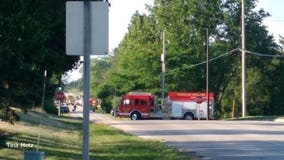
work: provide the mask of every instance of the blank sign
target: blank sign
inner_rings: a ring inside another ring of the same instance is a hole
[[[66,55],[84,55],[84,1],[67,1],[66,4]],[[90,28],[91,40],[90,45],[91,43],[91,55],[106,55],[108,52],[108,2],[104,1],[91,1],[90,4],[90,10],[91,24]]]

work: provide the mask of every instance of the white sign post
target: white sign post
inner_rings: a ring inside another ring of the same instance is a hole
[[[83,151],[82,160],[89,160],[89,106],[90,106],[89,102],[90,70],[90,54],[99,55],[106,55],[108,52],[108,7],[109,5],[107,1],[92,1],[86,0],[84,1],[68,1],[66,4],[66,51],[67,55],[79,55],[84,56],[83,80],[84,84],[84,89],[83,93],[84,97],[83,114],[83,145],[82,149]]]

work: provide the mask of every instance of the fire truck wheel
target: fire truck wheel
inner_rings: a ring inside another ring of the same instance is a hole
[[[132,119],[130,120],[139,120],[141,116],[139,112],[134,112],[132,113],[130,118]]]
[[[187,120],[193,120],[194,118],[193,114],[191,113],[187,113],[184,115],[184,119]]]

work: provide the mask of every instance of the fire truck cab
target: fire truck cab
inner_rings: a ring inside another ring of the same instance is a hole
[[[137,120],[141,118],[149,118],[151,112],[155,112],[155,111],[157,108],[157,98],[156,96],[151,94],[152,93],[144,92],[131,92],[121,97],[121,101],[118,108],[118,115],[121,117],[129,117],[133,120]]]

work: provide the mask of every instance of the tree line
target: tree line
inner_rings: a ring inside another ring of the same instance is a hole
[[[113,55],[105,58],[97,59],[92,61],[91,78],[91,91],[92,95],[103,99],[103,106],[107,112],[118,104],[118,97],[130,91],[148,91],[161,97],[161,65],[160,58],[162,51],[162,32],[166,32],[166,91],[198,91],[203,92],[206,88],[206,65],[195,65],[206,60],[206,31],[208,28],[210,35],[210,58],[215,59],[210,62],[209,76],[210,74],[209,90],[215,93],[215,99],[216,115],[219,117],[230,117],[232,112],[232,106],[235,102],[236,113],[241,113],[241,52],[237,49],[241,48],[241,2],[238,0],[212,0],[208,1],[192,0],[155,0],[153,6],[147,6],[149,14],[141,14],[137,12],[133,15],[129,26],[128,31],[119,45],[114,51]],[[249,115],[275,115],[284,114],[284,103],[281,99],[284,95],[284,90],[283,85],[284,79],[284,75],[283,71],[284,67],[283,59],[279,58],[273,58],[274,55],[283,55],[284,38],[280,36],[280,41],[278,45],[275,41],[275,38],[268,32],[267,28],[263,23],[263,19],[271,15],[262,9],[256,10],[256,0],[246,0],[245,7],[246,50],[271,56],[273,57],[264,57],[253,54],[246,54],[246,65],[247,77],[246,81],[247,101],[247,111]]]
[[[78,57],[72,56],[67,56],[65,53],[65,1],[51,0],[46,1],[36,0],[14,0],[12,1],[0,1],[0,86],[0,119],[5,120],[13,119],[13,112],[9,109],[12,107],[26,109],[42,105],[41,103],[43,92],[44,72],[47,71],[46,84],[46,99],[52,101],[55,93],[55,88],[59,86],[61,82],[61,75],[67,71],[77,66]]]

